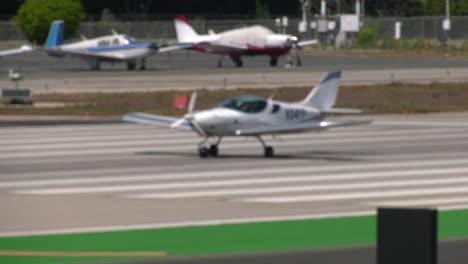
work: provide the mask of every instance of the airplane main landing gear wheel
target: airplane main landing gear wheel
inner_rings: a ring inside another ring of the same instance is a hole
[[[134,70],[135,70],[136,66],[136,63],[134,62],[127,62],[127,69],[131,71]]]
[[[264,156],[267,157],[273,157],[274,155],[274,151],[273,147],[269,146],[267,146],[261,137],[262,136],[257,136],[257,138],[264,148]]]
[[[302,62],[300,57],[298,55],[296,58],[296,65],[298,66],[302,66]]]
[[[209,149],[205,147],[200,147],[198,151],[199,151],[199,156],[202,158],[207,158],[209,156],[210,152],[210,150]]]
[[[278,62],[278,57],[272,56],[270,58],[270,66],[272,67],[276,67]]]
[[[209,154],[214,157],[218,156],[219,150],[218,151],[218,146],[216,145],[211,145],[209,149]]]
[[[145,69],[146,71],[146,60],[142,59],[140,62],[140,70],[144,71]]]
[[[235,63],[236,67],[243,67],[243,63],[241,57],[238,55],[230,55],[231,60]]]
[[[269,146],[266,146],[264,149],[264,153],[265,157],[273,157],[274,155],[274,151],[273,147]]]

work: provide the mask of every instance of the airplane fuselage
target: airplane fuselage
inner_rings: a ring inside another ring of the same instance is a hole
[[[308,121],[319,121],[323,119],[323,115],[318,110],[311,108],[301,107],[296,104],[292,104],[270,100],[265,100],[266,106],[260,111],[246,112],[241,109],[232,109],[221,106],[219,107],[195,113],[194,116],[195,121],[199,124],[207,135],[212,136],[236,136],[238,130],[255,127],[259,127],[277,124],[282,124],[286,126],[301,123]]]
[[[67,51],[74,52],[78,55],[81,51],[84,54],[95,54],[99,56],[99,60],[103,61],[134,60],[150,56],[154,54],[156,49],[152,47],[152,43],[136,42],[133,38],[120,34],[118,35],[111,35],[67,44],[63,44],[54,48],[61,52],[57,52],[53,49],[47,50],[48,54],[54,56],[63,56]]]
[[[279,56],[288,54],[292,47],[292,43],[298,39],[292,35],[282,34],[276,34],[270,30],[262,26],[257,25],[243,28],[226,31],[215,35],[199,35],[191,49],[196,51],[224,55],[252,55],[250,56],[260,55]]]

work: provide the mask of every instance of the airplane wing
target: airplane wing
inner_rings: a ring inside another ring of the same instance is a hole
[[[305,41],[301,41],[297,43],[297,46],[301,48],[305,46],[313,45],[318,44],[318,41],[316,40],[307,40]]]
[[[158,53],[162,53],[175,51],[177,50],[188,49],[194,46],[192,45],[194,44],[177,43],[179,44],[174,44],[160,47],[158,50]]]
[[[216,44],[208,43],[199,43],[195,45],[194,46],[205,49],[206,50],[211,52],[232,53],[240,53],[248,50],[248,46],[247,45],[230,42],[221,42]]]
[[[108,61],[117,61],[125,59],[125,58],[118,57],[116,56],[97,53],[93,52],[89,52],[84,50],[65,50],[58,48],[54,48],[50,49],[45,50],[49,55],[54,56],[60,57],[67,56],[72,56],[87,59],[98,59]]]
[[[33,51],[33,47],[29,45],[24,45],[19,48],[15,49],[12,49],[0,51],[0,57],[15,55],[24,53],[28,52]]]
[[[125,121],[135,123],[150,125],[161,127],[170,128],[173,123],[177,121],[180,121],[180,118],[177,118],[157,115],[135,112],[133,113],[129,113],[123,116],[122,120]],[[189,124],[184,120],[183,122],[176,127],[175,128],[183,130],[191,131],[192,130]]]
[[[236,131],[236,135],[241,136],[251,136],[267,134],[283,134],[292,133],[303,132],[311,130],[318,130],[330,128],[334,127],[347,126],[361,125],[368,124],[372,122],[371,120],[360,121],[348,120],[325,120],[323,121],[309,121],[297,124],[291,125],[276,125],[259,127],[248,129],[241,129]]]

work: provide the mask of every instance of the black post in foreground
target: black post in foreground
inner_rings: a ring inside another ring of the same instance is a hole
[[[377,253],[377,264],[437,264],[437,210],[429,209],[378,208]]]

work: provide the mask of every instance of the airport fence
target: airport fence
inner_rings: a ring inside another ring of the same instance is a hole
[[[128,34],[139,39],[156,39],[161,40],[166,39],[170,40],[175,38],[175,34],[173,22],[169,20],[162,21],[127,21],[91,22],[82,22],[77,39],[80,34],[89,37],[94,37],[102,35],[109,34],[112,28],[119,32]],[[401,39],[441,39],[445,36],[442,27],[443,16],[437,17],[432,17],[380,17],[376,18],[372,17],[365,18],[364,24],[369,23],[376,25],[382,38],[393,39],[395,27],[395,22],[402,22]],[[191,22],[196,30],[201,33],[207,33],[210,29],[217,32],[235,28],[257,24],[263,25],[277,32],[286,32],[291,34],[300,35],[298,31],[299,18],[289,18],[287,27],[277,27],[274,19],[254,19],[224,20],[216,20],[194,19]],[[468,40],[468,16],[455,16],[451,18],[451,29],[449,33],[449,38],[457,40]],[[11,40],[25,40],[24,36],[13,22],[0,21],[0,41]],[[304,37],[315,37],[316,31],[310,30]],[[338,21],[337,17],[329,17],[329,20],[333,20]],[[334,34],[338,30],[334,29],[330,34]]]

